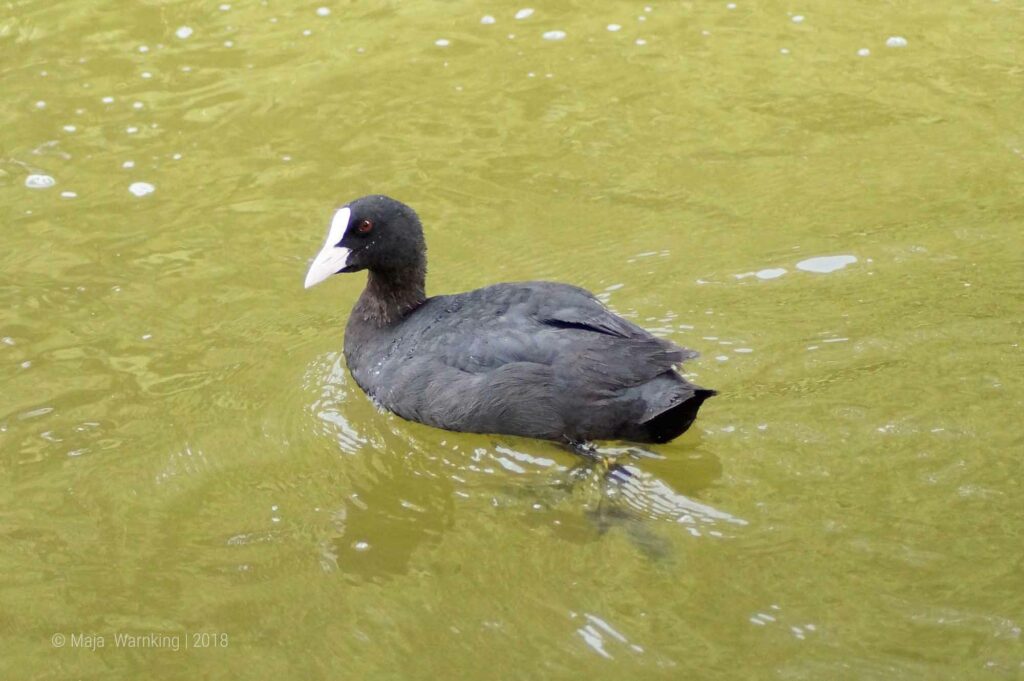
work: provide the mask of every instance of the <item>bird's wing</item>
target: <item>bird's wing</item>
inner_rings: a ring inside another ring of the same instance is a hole
[[[562,374],[595,385],[617,388],[642,383],[686,360],[698,356],[695,352],[654,336],[640,327],[614,314],[588,292],[573,286],[527,283],[508,286],[488,294],[492,303],[497,296],[506,299],[508,304],[499,306],[500,313],[485,317],[462,318],[458,324],[447,324],[444,333],[435,336],[432,343],[447,366],[471,373],[486,373],[516,361],[562,368]],[[471,308],[474,301],[467,299],[464,306]]]

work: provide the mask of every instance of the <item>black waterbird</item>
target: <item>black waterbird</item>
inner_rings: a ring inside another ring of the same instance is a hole
[[[420,219],[410,207],[389,197],[373,194],[353,201],[335,211],[325,244],[311,264],[305,280],[306,289],[335,274],[368,270],[367,284],[350,315],[345,332],[344,355],[356,383],[379,404],[406,419],[453,431],[517,435],[576,444],[597,440],[622,440],[665,444],[689,429],[702,403],[716,392],[687,382],[674,367],[698,354],[657,337],[613,313],[585,289],[560,283],[538,282],[501,283],[457,295],[425,296],[426,246]]]

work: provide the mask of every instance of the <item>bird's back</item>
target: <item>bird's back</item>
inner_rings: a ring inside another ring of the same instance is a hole
[[[653,442],[668,441],[688,427],[701,401],[712,394],[686,382],[673,367],[696,354],[657,337],[616,315],[582,288],[547,282],[524,282],[496,285],[460,294],[430,298],[395,324],[377,328],[353,316],[348,323],[345,348],[350,369],[359,385],[383,406],[408,419],[451,430],[510,434],[558,440],[626,439]],[[691,402],[689,410],[679,408]]]

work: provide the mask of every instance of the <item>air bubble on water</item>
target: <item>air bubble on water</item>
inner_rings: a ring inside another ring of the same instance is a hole
[[[76,126],[72,125],[68,124],[70,125],[64,125],[62,129],[67,132],[72,133],[77,131],[77,130]]]
[[[134,167],[135,165],[134,161],[130,160],[126,161],[122,163],[122,168],[126,169],[130,169]]]
[[[180,39],[186,39],[192,36],[194,31],[191,27],[187,26],[182,26],[175,30],[176,37]]]
[[[144,108],[144,103],[140,101],[137,101],[132,104],[133,109],[140,110]]]
[[[834,256],[823,256],[810,258],[797,263],[796,268],[804,271],[818,273],[830,273],[844,268],[849,265],[857,262],[856,256],[850,255],[836,255]]]
[[[621,30],[622,26],[620,24],[616,24],[612,23],[614,24],[608,24],[606,28],[607,28],[608,31],[612,32],[616,32]]]
[[[551,30],[543,33],[542,36],[543,39],[553,41],[563,40],[567,35],[565,31],[559,30]]]
[[[35,103],[36,108],[40,109],[44,109],[47,106],[45,101],[41,100],[40,100]]]
[[[56,183],[56,180],[51,176],[43,174],[31,174],[26,177],[24,185],[28,188],[35,189],[45,189],[53,187]]]
[[[138,197],[143,197],[152,193],[155,191],[155,186],[146,182],[134,182],[128,187],[129,192]]]
[[[800,23],[804,22],[805,18],[803,15],[794,15],[791,19],[792,22],[796,23]]]
[[[535,9],[529,8],[524,8],[519,10],[515,13],[514,18],[518,20],[522,20],[528,18],[533,15]]]
[[[755,273],[756,277],[763,280],[771,280],[782,276],[788,271],[783,268],[766,268],[768,269],[763,269]]]
[[[78,197],[77,193],[72,191],[64,191],[59,195],[63,198],[68,199],[73,199]]]
[[[450,40],[442,38],[441,39],[437,39],[434,44],[439,47],[446,47],[450,45]]]
[[[864,57],[870,56],[871,53],[869,48],[860,48],[857,52],[858,57],[859,56]]]
[[[480,23],[486,25],[491,25],[496,23],[496,18],[491,15],[485,15],[480,19]]]
[[[316,13],[318,16],[325,17],[330,16],[331,12],[330,8],[322,6],[316,9]]]
[[[890,48],[899,48],[906,47],[908,43],[907,39],[901,36],[890,36],[886,41],[886,46]]]

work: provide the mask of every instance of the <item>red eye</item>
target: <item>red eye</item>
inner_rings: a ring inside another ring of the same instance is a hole
[[[373,222],[369,220],[365,219],[358,224],[357,229],[358,232],[363,234],[368,233],[373,229]]]

